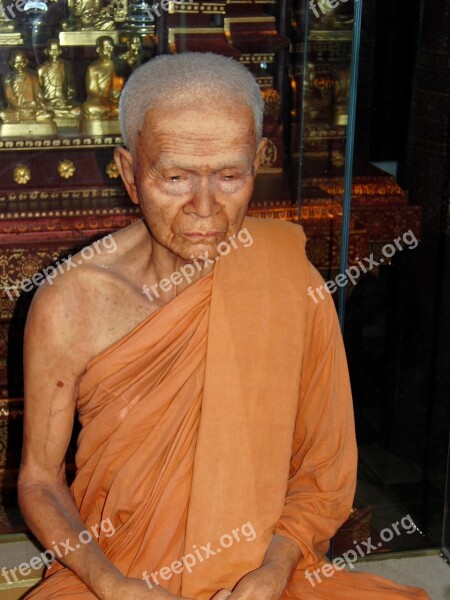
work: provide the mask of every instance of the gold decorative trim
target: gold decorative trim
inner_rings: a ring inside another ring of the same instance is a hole
[[[8,33],[1,33],[0,36],[0,46],[8,46],[12,45],[14,46],[23,44],[23,40],[20,32],[10,32]]]
[[[253,217],[284,220],[295,222],[298,222],[298,211],[297,207],[287,208],[272,209],[266,208],[253,208],[251,206],[248,210],[248,215]]]
[[[87,209],[47,211],[39,212],[24,211],[5,214],[4,213],[0,214],[0,221],[4,221],[14,219],[28,219],[49,218],[53,217],[60,218],[86,216],[92,216],[96,217],[116,215],[119,216],[132,216],[139,213],[139,208],[132,206],[128,208]],[[33,232],[37,230],[33,225]],[[13,230],[11,233],[15,233]]]
[[[105,198],[126,197],[126,193],[124,189],[120,188],[92,189],[85,189],[84,189],[44,191],[33,191],[20,193],[12,192],[5,194],[0,194],[0,202],[5,201],[47,200],[64,199],[80,199]],[[7,216],[3,211],[0,215],[0,220],[3,220]]]
[[[254,216],[260,216],[266,218],[284,218],[286,214],[289,219],[297,219],[299,211],[297,205],[293,204],[289,205],[289,203],[277,202],[273,205],[265,202],[260,202],[249,205],[248,214]],[[325,220],[338,219],[343,216],[342,208],[336,201],[331,204],[327,200],[326,204],[318,205],[302,205],[300,209],[300,218],[302,221],[313,220],[321,222]]]
[[[264,54],[260,53],[244,53],[239,56],[239,61],[245,64],[255,64],[263,62],[270,64],[274,63],[275,53],[268,53]]]
[[[169,9],[169,14],[183,14],[190,13],[199,14],[203,13],[212,14],[225,14],[225,3],[221,4],[216,2],[198,2],[180,3],[170,2]]]
[[[70,160],[66,159],[61,161],[58,164],[57,171],[61,178],[68,179],[72,177],[75,173],[76,169],[74,163]]]
[[[86,30],[80,31],[59,31],[59,42],[61,46],[90,46],[95,47],[97,38],[103,35],[107,35],[111,37],[116,45],[119,43],[119,31],[115,30],[94,31]]]
[[[391,184],[387,183],[380,184],[378,183],[367,183],[361,184],[357,183],[353,183],[352,188],[352,194],[357,195],[369,196],[378,195],[382,196],[401,195],[403,196],[405,192],[395,182]],[[328,183],[320,182],[318,187],[329,194],[342,196],[344,192],[344,187],[337,183]]]
[[[266,169],[271,168],[276,161],[278,154],[277,148],[275,144],[274,144],[272,140],[268,139],[261,161],[261,167]]]
[[[31,173],[30,169],[26,165],[18,164],[15,168],[13,172],[13,178],[15,182],[19,185],[26,185],[30,181],[31,177]]]
[[[0,140],[0,151],[26,151],[38,149],[49,150],[74,149],[98,147],[109,147],[122,144],[122,139],[120,135],[104,135],[100,136],[79,137],[58,139],[39,138],[33,139],[22,139]]]
[[[239,22],[243,23],[248,22],[272,22],[276,23],[276,18],[273,16],[263,16],[255,17],[251,16],[248,16],[244,17],[226,17],[225,21],[239,23]]]
[[[116,164],[115,160],[111,160],[106,166],[105,172],[110,179],[116,179],[120,177],[120,174]]]
[[[272,88],[274,83],[274,79],[272,76],[268,76],[262,77],[256,76],[256,78],[257,82],[261,89],[266,88]]]

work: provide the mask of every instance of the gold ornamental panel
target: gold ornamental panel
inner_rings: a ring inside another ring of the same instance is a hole
[[[268,168],[272,166],[275,162],[277,158],[277,149],[275,145],[272,140],[268,139],[268,142],[265,149],[264,154],[261,161],[261,167]]]
[[[57,171],[61,178],[68,179],[72,177],[75,173],[76,169],[74,163],[70,160],[66,159],[61,161],[58,164]]]
[[[117,166],[114,160],[111,160],[107,165],[105,170],[107,175],[110,179],[115,179],[119,178],[120,174],[118,170]]]
[[[22,164],[18,164],[15,168],[13,174],[13,178],[15,182],[19,185],[26,185],[30,181],[31,177],[31,172],[28,166]]]

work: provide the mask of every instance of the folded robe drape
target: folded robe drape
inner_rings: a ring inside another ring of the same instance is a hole
[[[299,225],[247,218],[243,225],[251,235],[243,237],[217,263],[212,274],[195,283],[90,362],[81,383],[78,406],[82,427],[77,450],[77,474],[71,491],[88,529],[110,518],[116,532],[110,537],[101,532],[99,542],[106,555],[127,575],[142,578],[145,573],[159,573],[157,580],[170,592],[198,600],[208,600],[220,587],[232,588],[241,577],[260,565],[274,532],[291,538],[301,546],[303,557],[283,598],[319,598],[375,600],[428,599],[422,590],[400,586],[376,576],[338,571],[312,586],[305,577],[304,569],[321,564],[330,538],[350,514],[356,478],[356,451],[350,389],[344,350],[331,297],[316,303],[307,295],[308,287],[322,285],[322,279],[306,260],[304,235]],[[88,600],[94,597],[72,572],[56,564],[43,584],[28,596],[34,600],[66,598]],[[172,564],[188,554],[197,558],[192,568],[169,568]],[[256,534],[244,537],[242,525]],[[215,552],[206,557],[207,546]]]

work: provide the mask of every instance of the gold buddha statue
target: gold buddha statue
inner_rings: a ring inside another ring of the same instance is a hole
[[[11,68],[9,72],[5,73],[2,78],[3,91],[7,106],[0,110],[0,118],[2,122],[0,129],[0,135],[8,137],[15,136],[40,135],[51,135],[57,133],[56,125],[53,119],[54,113],[46,108],[42,94],[37,74],[28,67],[28,60],[24,51],[16,50],[11,53],[9,64]]]
[[[57,124],[62,127],[76,125],[80,112],[80,105],[75,99],[76,93],[72,68],[68,61],[60,58],[62,53],[59,43],[56,39],[50,39],[47,43],[45,53],[48,59],[37,68],[37,72],[46,108],[54,112]]]
[[[86,101],[82,104],[79,125],[79,131],[90,135],[119,134],[120,130],[117,118],[118,112],[119,97],[125,80],[117,75],[113,58],[114,46],[112,38],[108,36],[101,36],[97,39],[96,50],[99,58],[89,65],[86,74],[86,86],[87,96]]]
[[[64,31],[88,31],[90,30],[101,31],[115,30],[115,22],[113,16],[111,15],[108,7],[103,7],[102,0],[72,0],[71,7],[71,14],[69,18],[61,22],[61,29]]]

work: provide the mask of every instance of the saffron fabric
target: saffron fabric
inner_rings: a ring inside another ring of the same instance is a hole
[[[185,555],[206,546],[221,552],[199,560],[191,568],[173,569],[162,583],[170,592],[198,600],[208,600],[219,588],[232,588],[246,573],[259,567],[274,533],[292,538],[301,546],[302,559],[282,599],[380,600],[427,599],[425,591],[398,585],[376,576],[339,570],[312,586],[304,575],[322,564],[330,539],[350,514],[356,482],[356,448],[350,387],[344,349],[331,296],[316,304],[306,292],[324,283],[305,255],[305,240],[301,227],[288,223],[247,218],[243,224],[251,235],[252,245],[234,247],[216,263],[213,273],[196,282],[149,317],[125,337],[90,361],[81,382],[78,407],[82,427],[76,459],[77,473],[71,492],[88,529],[109,518],[115,527],[115,535],[108,537],[100,531],[99,545],[123,574],[136,578],[169,567]],[[91,600],[95,597],[74,574],[57,563],[48,572],[46,580],[27,597],[34,600],[49,599]],[[254,537],[221,545],[221,539],[245,524],[255,532]]]

